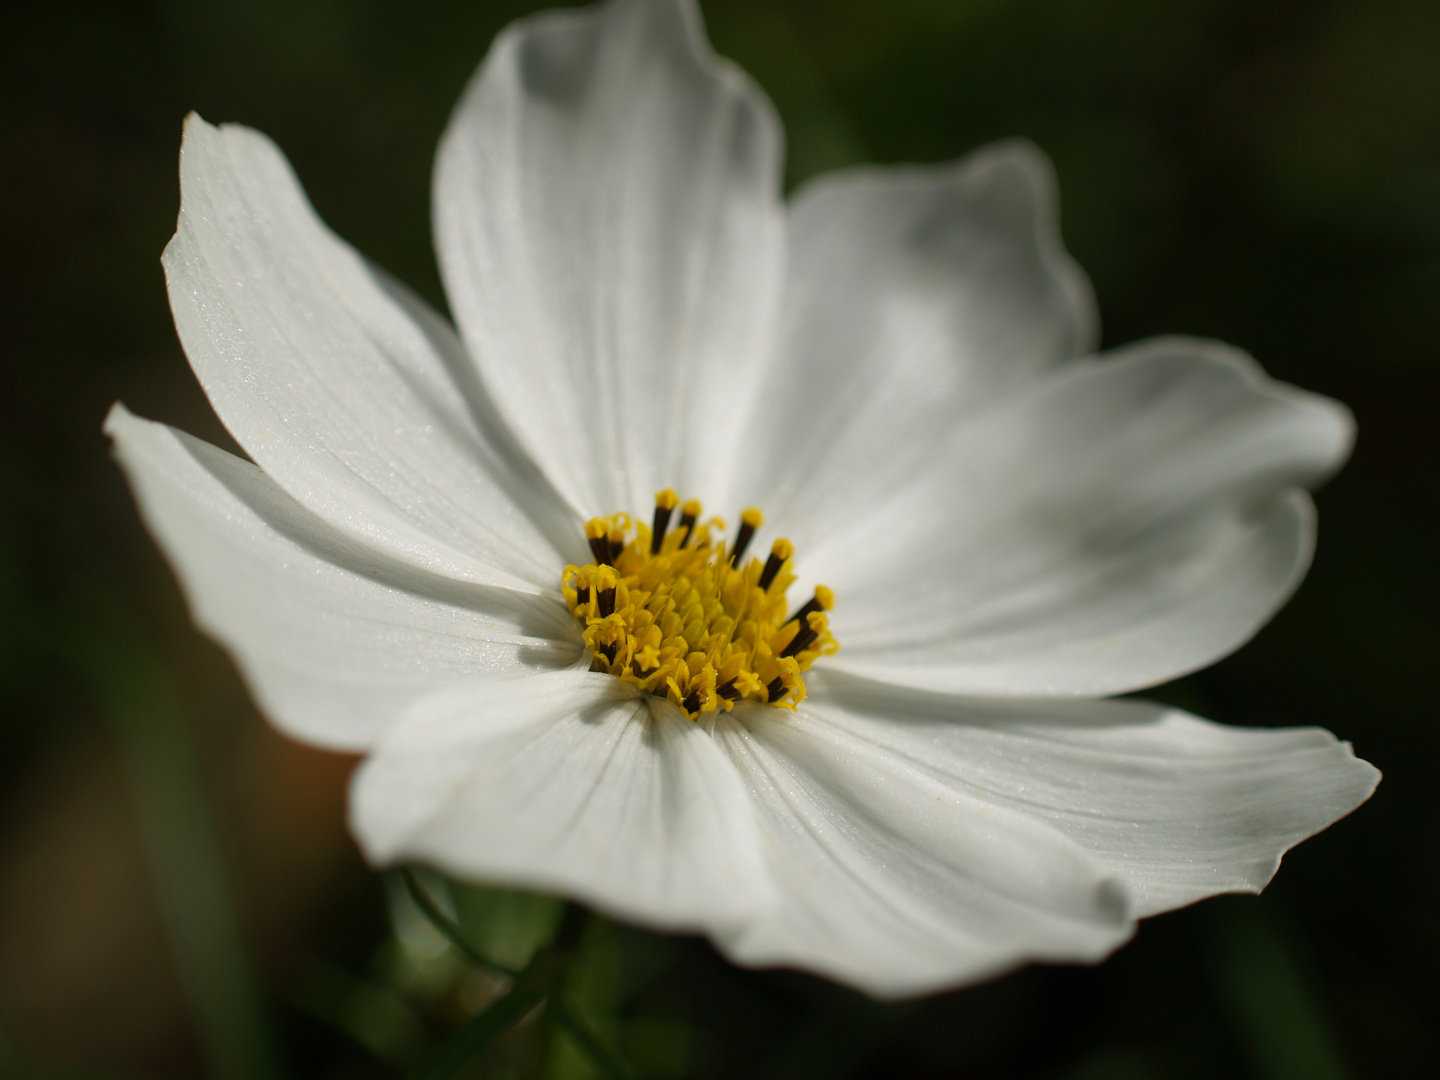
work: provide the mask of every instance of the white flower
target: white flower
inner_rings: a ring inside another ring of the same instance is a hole
[[[324,228],[277,148],[254,130],[187,122],[179,229],[164,258],[184,350],[217,412],[254,464],[115,407],[106,425],[148,522],[182,579],[198,622],[232,651],[262,709],[299,740],[369,755],[352,785],[352,828],[375,864],[422,860],[459,875],[559,892],[655,927],[702,931],[740,964],[801,966],[883,996],[963,984],[1031,960],[1095,960],[1127,940],[1137,919],[1220,892],[1260,890],[1286,850],[1368,798],[1379,775],[1322,729],[1235,730],[1143,702],[1099,700],[1196,670],[1244,643],[1298,585],[1314,546],[1312,487],[1346,458],[1352,424],[1343,406],[1267,379],[1247,357],[1215,342],[1163,338],[1091,359],[1097,324],[1088,283],[1060,247],[1049,166],[1028,144],[1000,144],[942,168],[856,169],[820,179],[781,203],[781,129],[762,93],[708,48],[692,0],[618,0],[595,8],[528,18],[504,31],[458,107],[440,149],[434,188],[437,248],[458,331]],[[794,541],[795,598],[828,583],[838,655],[818,658],[797,711],[744,701],[698,715],[591,667],[578,622],[559,596],[564,567],[587,562],[584,520],[621,511],[645,516],[664,487],[732,513],[754,503],[770,515],[762,535]]]

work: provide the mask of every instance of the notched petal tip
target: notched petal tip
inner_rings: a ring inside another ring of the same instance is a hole
[[[1066,249],[1062,235],[1059,184],[1054,166],[1048,154],[1027,138],[1013,137],[979,148],[955,164],[956,171],[966,168],[977,171],[985,170],[1001,176],[1012,175],[1028,189],[1030,212],[1035,218],[1035,239],[1041,263],[1055,278],[1066,295],[1075,325],[1074,355],[1088,355],[1098,348],[1101,334],[1100,314],[1092,283],[1084,270]]]
[[[1121,364],[1133,361],[1207,364],[1241,379],[1248,389],[1276,407],[1276,420],[1290,424],[1290,436],[1297,449],[1302,449],[1307,461],[1306,473],[1294,481],[1312,490],[1325,482],[1343,466],[1353,449],[1357,429],[1352,411],[1342,402],[1273,378],[1248,351],[1218,339],[1172,334],[1143,339],[1106,353],[1098,362]]]
[[[241,187],[243,170],[233,159],[237,152],[249,152],[255,158],[249,164],[253,173],[250,179],[265,179],[282,195],[289,186],[301,191],[300,183],[279,147],[262,132],[236,123],[212,124],[192,109],[184,120],[179,162],[180,204],[175,232],[162,253],[161,262],[164,269],[173,313],[190,300],[186,293],[193,292],[200,298],[193,277],[198,265],[206,260],[206,240],[212,223],[206,220],[207,214],[224,217],[227,202],[235,198]]]
[[[1249,868],[1248,879],[1226,891],[1257,895],[1264,891],[1276,875],[1286,855],[1300,844],[1326,831],[1354,812],[1374,795],[1384,774],[1377,767],[1356,755],[1352,744],[1323,729],[1306,729],[1325,737],[1325,745],[1318,749],[1329,751],[1324,762],[1317,763],[1316,772],[1327,769],[1331,780],[1329,789],[1313,800],[1309,823],[1278,841],[1281,845],[1271,856],[1262,858]]]
[[[761,87],[737,65],[716,53],[707,38],[702,13],[694,0],[611,0],[574,9],[544,11],[513,21],[497,35],[485,59],[463,93],[442,142],[441,157],[445,143],[461,134],[459,121],[491,83],[514,78],[528,97],[561,108],[576,108],[603,75],[596,66],[605,38],[631,38],[630,48],[650,59],[657,54],[674,66],[673,74],[719,81],[747,107],[757,112],[768,137],[783,142],[783,129],[774,106]]]
[[[737,433],[717,435],[701,418],[719,382],[748,400],[779,308],[783,270],[782,134],[773,108],[755,84],[709,50],[695,4],[673,0],[620,0],[609,4],[526,17],[502,31],[457,105],[440,143],[433,182],[434,236],[445,286],[458,328],[518,437],[568,501],[589,513],[642,504],[657,487],[672,484],[717,488]],[[597,394],[594,378],[614,358],[614,393]]]
[[[102,431],[112,442],[112,449],[115,441],[121,436],[127,424],[136,419],[121,400],[116,400],[109,408],[102,423]]]
[[[1091,354],[1099,345],[1100,321],[1097,301],[1087,274],[1065,248],[1060,226],[1059,187],[1053,164],[1043,150],[1030,140],[1016,137],[982,146],[955,160],[933,165],[858,165],[827,172],[805,182],[791,198],[795,209],[857,190],[879,198],[887,192],[907,190],[935,204],[937,216],[945,218],[958,211],[958,220],[974,219],[982,209],[987,228],[1011,243],[1020,243],[1063,296],[1068,315],[1071,339],[1064,359]]]

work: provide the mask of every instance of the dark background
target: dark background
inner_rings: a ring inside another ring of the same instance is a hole
[[[1434,1075],[1440,1039],[1434,984],[1440,967],[1440,746],[1435,717],[1437,388],[1440,367],[1440,6],[1429,0],[844,0],[705,3],[712,39],[770,92],[788,126],[790,183],[850,161],[944,161],[996,137],[1025,134],[1051,154],[1059,174],[1066,242],[1096,284],[1108,347],[1164,331],[1216,336],[1251,350],[1274,375],[1349,403],[1361,432],[1353,461],[1318,497],[1322,525],[1317,563],[1296,599],[1239,655],[1157,693],[1230,724],[1323,724],[1387,774],[1371,804],[1293,852],[1263,898],[1224,898],[1143,923],[1135,941],[1099,968],[1030,968],[989,985],[908,1005],[884,1007],[806,976],[730,969],[705,945],[596,923],[589,934],[590,1005],[599,1024],[645,1075],[1051,1078],[1385,1078]],[[527,4],[279,0],[106,3],[59,0],[10,12],[0,45],[0,305],[0,1075],[391,1077],[465,1010],[455,971],[408,954],[388,927],[384,882],[363,868],[343,830],[344,784],[352,762],[288,744],[259,721],[225,655],[191,629],[174,580],[141,527],[99,429],[112,400],[229,446],[186,368],[169,320],[158,256],[174,227],[181,117],[189,110],[262,128],[285,148],[324,219],[360,249],[443,306],[429,242],[428,187],[432,151],[455,97],[499,28]],[[586,1076],[575,1058],[552,1053],[539,1066],[550,1076]],[[513,1075],[524,1048],[484,1063],[492,1075]]]

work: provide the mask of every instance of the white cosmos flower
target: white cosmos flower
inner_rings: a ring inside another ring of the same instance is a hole
[[[265,713],[298,740],[369,755],[352,783],[351,828],[374,864],[425,861],[461,876],[555,891],[653,927],[702,931],[740,964],[801,966],[886,997],[958,985],[1031,960],[1096,960],[1129,938],[1137,919],[1220,892],[1260,890],[1286,850],[1368,798],[1379,774],[1323,729],[1229,729],[1156,704],[1100,699],[1189,673],[1241,645],[1283,603],[1305,573],[1314,543],[1313,487],[1346,458],[1352,423],[1343,406],[1268,379],[1244,354],[1214,342],[1167,337],[1094,358],[1095,310],[1086,280],[1060,247],[1049,165],[1026,143],[999,144],[946,167],[845,170],[780,199],[781,131],[770,104],[742,73],[710,53],[692,0],[619,0],[523,20],[503,32],[458,106],[438,152],[434,233],[457,330],[324,228],[276,146],[253,130],[189,119],[182,154],[183,209],[164,259],[175,320],[195,375],[253,464],[116,406],[106,424],[148,524],[178,571],[199,623],[232,651]],[[690,719],[672,702],[597,670],[559,590],[565,566],[587,562],[584,520],[621,511],[646,516],[663,487],[732,513],[753,503],[770,515],[760,536],[794,541],[795,600],[828,583],[838,655],[818,658],[797,711],[746,701]]]

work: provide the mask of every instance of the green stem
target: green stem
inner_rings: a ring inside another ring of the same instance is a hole
[[[557,987],[550,1001],[549,1007],[553,1012],[556,1020],[569,1034],[582,1051],[608,1080],[633,1080],[634,1074],[626,1063],[608,1049],[565,1002],[561,990]]]
[[[1268,913],[1266,903],[1255,898],[1226,898],[1208,910],[1215,929],[1214,946],[1207,955],[1214,984],[1236,1025],[1251,1058],[1252,1074],[1262,1080],[1346,1080],[1349,1074],[1341,1052],[1325,1020],[1321,1004],[1305,977],[1302,967]]]
[[[466,938],[461,928],[446,915],[429,895],[409,867],[402,867],[400,874],[410,897],[432,925],[471,962],[512,979],[519,979],[520,973],[507,968],[482,955]]]
[[[493,1039],[502,1034],[520,1020],[545,998],[548,982],[538,981],[532,984],[518,984],[511,992],[480,1014],[465,1028],[447,1042],[410,1075],[410,1080],[446,1080],[473,1058],[484,1051]]]
[[[554,942],[540,951],[524,971],[519,973],[510,992],[476,1017],[410,1074],[408,1080],[446,1080],[476,1056],[484,1051],[494,1039],[511,1028],[551,995],[576,957],[587,916],[584,910],[572,904],[567,907]]]

